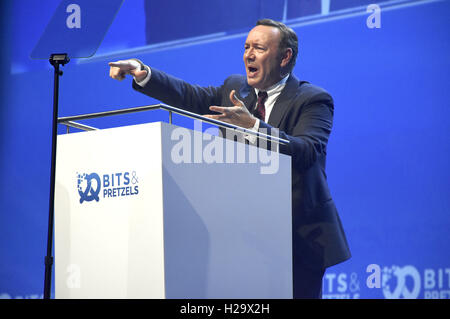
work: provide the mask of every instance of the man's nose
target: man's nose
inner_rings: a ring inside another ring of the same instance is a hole
[[[247,60],[249,60],[253,61],[255,57],[254,54],[253,48],[249,48],[244,54],[244,58]]]

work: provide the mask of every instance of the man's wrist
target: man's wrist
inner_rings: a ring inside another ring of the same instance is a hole
[[[254,121],[254,123],[252,127],[249,128],[254,131],[258,131],[259,129],[260,124],[260,120],[257,118],[253,117]]]
[[[253,117],[255,121],[254,125],[252,127],[248,128],[250,130],[258,132],[257,131],[259,130],[260,120],[257,118]],[[253,135],[247,134],[246,133],[245,137],[249,142],[251,144],[255,144],[257,140],[257,137]]]
[[[136,83],[137,84],[142,87],[143,87],[147,84],[151,77],[151,68],[146,65],[143,65],[143,70],[147,71],[146,72],[146,76],[139,79],[135,77],[134,79]]]
[[[145,71],[145,74],[143,74],[139,76],[135,76],[134,78],[137,83],[138,83],[142,82],[146,77],[147,79],[148,73],[147,69],[144,68],[143,71]]]

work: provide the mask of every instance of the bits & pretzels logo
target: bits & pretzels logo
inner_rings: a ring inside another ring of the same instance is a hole
[[[397,299],[401,298],[410,299],[416,299],[419,295],[421,287],[421,279],[420,274],[416,268],[410,265],[405,266],[401,267],[395,265],[391,267],[383,267],[382,284],[382,290],[385,298],[390,299]],[[410,278],[411,285],[407,285],[407,278]]]
[[[94,173],[88,174],[84,173],[82,174],[77,174],[77,187],[80,198],[80,204],[86,201],[90,201],[94,200],[99,201],[99,195],[101,184],[100,178],[98,174]],[[93,180],[96,183],[92,183]]]
[[[139,194],[139,182],[136,171],[127,171],[123,172],[119,172],[104,174],[99,174],[94,172],[90,173],[77,173],[77,190],[80,198],[79,199],[80,204],[93,201],[99,202],[101,198],[107,199],[117,197],[131,196]]]

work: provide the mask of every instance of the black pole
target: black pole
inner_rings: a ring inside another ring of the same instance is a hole
[[[45,259],[45,269],[44,292],[44,299],[50,299],[51,295],[51,286],[52,274],[53,258],[52,254],[53,242],[53,232],[54,210],[55,179],[56,165],[56,153],[57,131],[58,109],[59,85],[59,78],[63,73],[60,69],[60,65],[64,65],[70,61],[67,54],[52,54],[49,60],[54,67],[53,115],[52,122],[52,141],[51,164],[50,185],[49,208],[48,230],[47,247],[47,253]]]

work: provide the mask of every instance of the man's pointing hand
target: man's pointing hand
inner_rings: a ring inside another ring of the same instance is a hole
[[[141,70],[140,63],[134,60],[121,60],[116,62],[109,62],[110,70],[109,74],[111,78],[118,80],[123,80],[127,74],[131,74],[135,79],[135,80],[139,82],[143,80],[147,75],[147,70]]]

